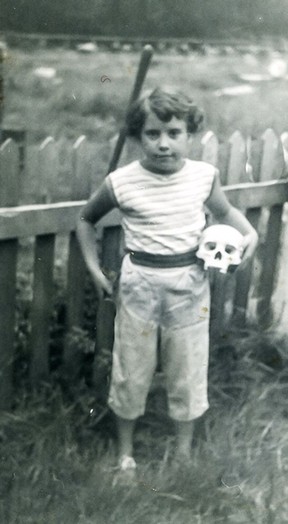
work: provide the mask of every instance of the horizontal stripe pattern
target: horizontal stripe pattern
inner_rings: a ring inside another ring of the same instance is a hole
[[[144,169],[138,160],[109,174],[109,180],[117,202],[122,213],[122,225],[124,230],[125,242],[126,247],[130,250],[161,254],[171,254],[184,253],[196,247],[205,224],[204,203],[210,194],[216,170],[214,166],[204,162],[186,159],[185,164],[181,170],[170,175],[162,175],[153,173]]]

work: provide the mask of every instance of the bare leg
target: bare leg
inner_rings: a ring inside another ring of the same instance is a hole
[[[125,455],[129,456],[133,456],[133,437],[136,420],[135,419],[131,420],[121,418],[117,416],[118,439],[118,443],[119,457]]]
[[[192,442],[194,425],[193,421],[186,422],[182,422],[176,421],[176,453],[177,457],[184,459],[191,459],[191,446]]]
[[[133,437],[135,424],[136,420],[130,420],[121,418],[116,415],[118,434],[118,451],[119,455],[118,470],[115,476],[113,481],[113,485],[129,486],[135,481],[136,469],[136,464],[133,457]]]

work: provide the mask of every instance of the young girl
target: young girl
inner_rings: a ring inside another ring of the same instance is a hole
[[[126,250],[121,269],[115,324],[115,336],[109,405],[117,417],[119,444],[119,467],[124,470],[136,468],[133,452],[133,433],[136,419],[144,413],[146,400],[156,365],[157,345],[160,341],[162,368],[166,378],[169,413],[176,426],[176,453],[186,460],[190,454],[194,418],[201,416],[208,409],[207,388],[209,313],[209,285],[207,275],[197,262],[195,254],[205,223],[204,206],[208,208],[218,222],[237,228],[244,236],[244,252],[242,266],[252,257],[257,243],[257,233],[240,211],[230,205],[221,188],[217,168],[205,162],[188,160],[187,155],[192,136],[198,129],[203,117],[192,101],[182,92],[170,92],[157,88],[137,101],[130,109],[127,119],[128,133],[141,142],[143,158],[111,173],[82,210],[77,230],[83,254],[99,294],[112,293],[112,286],[101,270],[95,248],[95,224],[115,206],[121,209]]]

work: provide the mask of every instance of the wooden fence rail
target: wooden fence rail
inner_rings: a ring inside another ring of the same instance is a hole
[[[55,269],[59,263],[58,249],[60,244],[61,257],[65,260],[66,317],[65,330],[68,334],[73,327],[81,327],[83,323],[84,281],[86,271],[75,235],[75,225],[78,214],[92,190],[96,188],[104,176],[109,152],[104,153],[87,142],[86,137],[81,137],[73,144],[66,142],[57,143],[49,136],[41,145],[25,147],[24,162],[19,163],[19,148],[13,140],[7,139],[0,149],[0,383],[0,408],[8,408],[11,402],[13,387],[13,368],[17,322],[15,311],[17,307],[17,283],[21,272],[26,271],[26,267],[19,266],[19,260],[29,238],[28,252],[33,255],[31,298],[29,308],[29,347],[31,384],[48,378],[50,371],[49,355],[51,320],[55,299]],[[219,167],[225,191],[231,203],[242,210],[260,233],[260,244],[252,271],[214,280],[217,298],[214,316],[222,319],[225,300],[225,283],[233,281],[232,311],[241,322],[248,316],[252,290],[257,302],[257,320],[263,327],[267,327],[271,319],[271,298],[275,284],[277,259],[281,243],[283,207],[288,200],[288,180],[286,174],[287,134],[278,137],[270,128],[257,140],[246,140],[239,132],[235,132],[227,143],[219,144],[216,136],[210,132],[195,144],[190,156],[204,159]],[[120,214],[115,210],[103,218],[97,229],[97,242],[101,252],[109,252],[107,232],[119,226]],[[128,144],[122,162],[132,159],[135,154],[133,144]],[[102,161],[103,169],[96,169]],[[69,351],[65,355],[69,359]]]

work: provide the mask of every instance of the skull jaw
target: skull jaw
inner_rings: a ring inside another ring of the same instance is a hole
[[[201,253],[196,253],[197,257],[202,260],[203,260],[204,264],[204,270],[208,270],[209,268],[214,269],[219,269],[219,273],[226,274],[230,266],[238,266],[241,262],[241,258],[239,257],[227,258],[223,260],[223,258],[221,259],[210,258],[206,256],[202,256]]]
[[[218,269],[219,269],[219,272],[223,274],[226,274],[230,264],[228,261],[226,264],[226,262],[215,260],[214,259],[209,261],[207,260],[204,261],[204,270],[208,270],[209,268]]]

